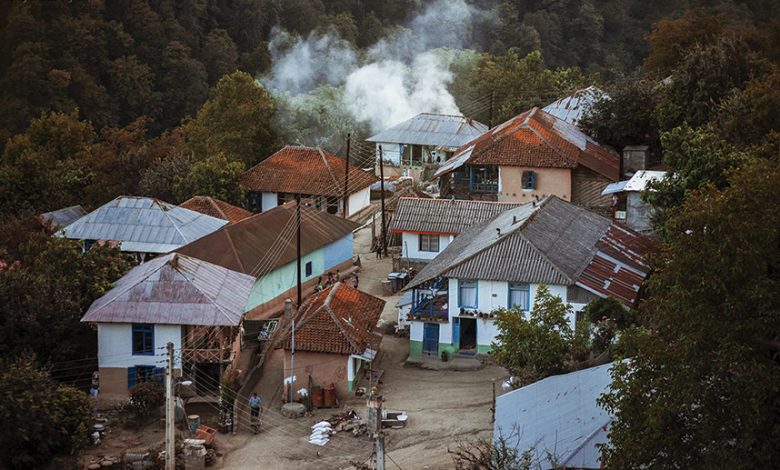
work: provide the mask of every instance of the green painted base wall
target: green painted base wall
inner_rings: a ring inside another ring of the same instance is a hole
[[[492,346],[490,345],[479,345],[478,343],[476,350],[478,354],[486,354],[492,351]]]
[[[357,361],[358,365],[353,380],[347,381],[348,387],[348,391],[352,392],[355,391],[358,385],[360,374],[363,368],[363,361]]]
[[[416,341],[410,340],[409,345],[409,356],[412,357],[421,357],[422,355],[422,349],[423,345],[422,341]]]

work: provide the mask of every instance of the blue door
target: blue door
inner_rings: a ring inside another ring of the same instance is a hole
[[[437,356],[438,354],[439,332],[439,323],[424,323],[423,340],[423,354]]]

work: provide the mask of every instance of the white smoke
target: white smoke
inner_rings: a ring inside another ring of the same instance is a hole
[[[454,56],[435,49],[442,48],[462,49],[470,46],[472,25],[476,20],[486,18],[487,13],[466,4],[464,0],[438,0],[431,3],[404,28],[399,28],[369,48],[361,61],[358,53],[350,44],[331,33],[324,34],[312,33],[306,38],[295,38],[280,30],[273,31],[269,46],[273,62],[270,74],[260,80],[278,98],[296,102],[300,95],[309,93],[323,85],[336,86],[343,90],[339,102],[330,104],[342,108],[359,123],[370,125],[372,132],[377,132],[423,112],[460,114],[454,98],[447,89],[454,76],[449,70]]]

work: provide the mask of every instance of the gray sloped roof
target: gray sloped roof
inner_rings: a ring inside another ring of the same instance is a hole
[[[398,207],[392,219],[389,227],[391,231],[425,232],[429,233],[458,234],[476,224],[491,218],[504,211],[518,207],[523,204],[464,200],[416,198],[401,198],[398,203]]]
[[[441,276],[522,282],[565,284],[574,284],[580,273],[586,268],[596,252],[596,244],[611,226],[611,221],[553,196],[549,196],[539,203],[529,203],[501,212],[493,218],[463,232],[435,258],[418,273],[407,289]]]
[[[559,99],[547,105],[543,110],[548,113],[571,124],[577,125],[590,111],[593,105],[602,98],[610,98],[604,91],[597,87],[592,85],[584,89],[578,90],[571,95]]]
[[[121,250],[133,252],[166,253],[215,231],[228,223],[227,221],[186,209],[155,199],[142,197],[120,196],[77,220],[57,232],[56,236],[80,240],[108,240],[119,241]]]
[[[425,145],[450,149],[455,149],[467,143],[487,131],[487,126],[475,120],[462,116],[426,113],[421,113],[414,117],[393,126],[366,139],[368,142]]]
[[[494,441],[500,436],[506,437],[508,444],[522,453],[530,449],[534,465],[546,470],[553,467],[547,457],[548,453],[554,456],[558,467],[596,469],[601,468],[600,453],[596,445],[608,442],[607,434],[613,418],[597,402],[598,397],[609,389],[611,381],[610,371],[613,364],[611,363],[566,374],[550,377],[497,397],[494,430]]]
[[[50,230],[57,230],[70,224],[88,213],[79,205],[75,205],[57,210],[40,214],[39,218],[44,225],[48,226]]]
[[[239,325],[248,298],[255,281],[254,277],[240,273],[178,253],[172,253],[152,260],[135,267],[119,280],[112,289],[93,302],[81,322],[176,324],[180,325],[233,326]]]

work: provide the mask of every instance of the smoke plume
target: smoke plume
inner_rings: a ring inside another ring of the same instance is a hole
[[[281,30],[274,30],[269,46],[273,62],[271,72],[260,80],[281,102],[280,108],[300,118],[316,111],[325,115],[305,118],[306,124],[314,124],[315,128],[295,137],[305,140],[306,146],[327,143],[327,134],[351,126],[356,129],[367,126],[375,133],[422,112],[461,114],[448,88],[454,77],[450,70],[455,54],[442,49],[473,49],[472,38],[473,23],[492,14],[467,5],[464,0],[437,0],[429,5],[403,28],[398,28],[364,51],[356,51],[349,42],[343,40],[334,33],[312,33],[304,38],[292,36]],[[290,115],[283,119],[285,125],[290,125]]]

